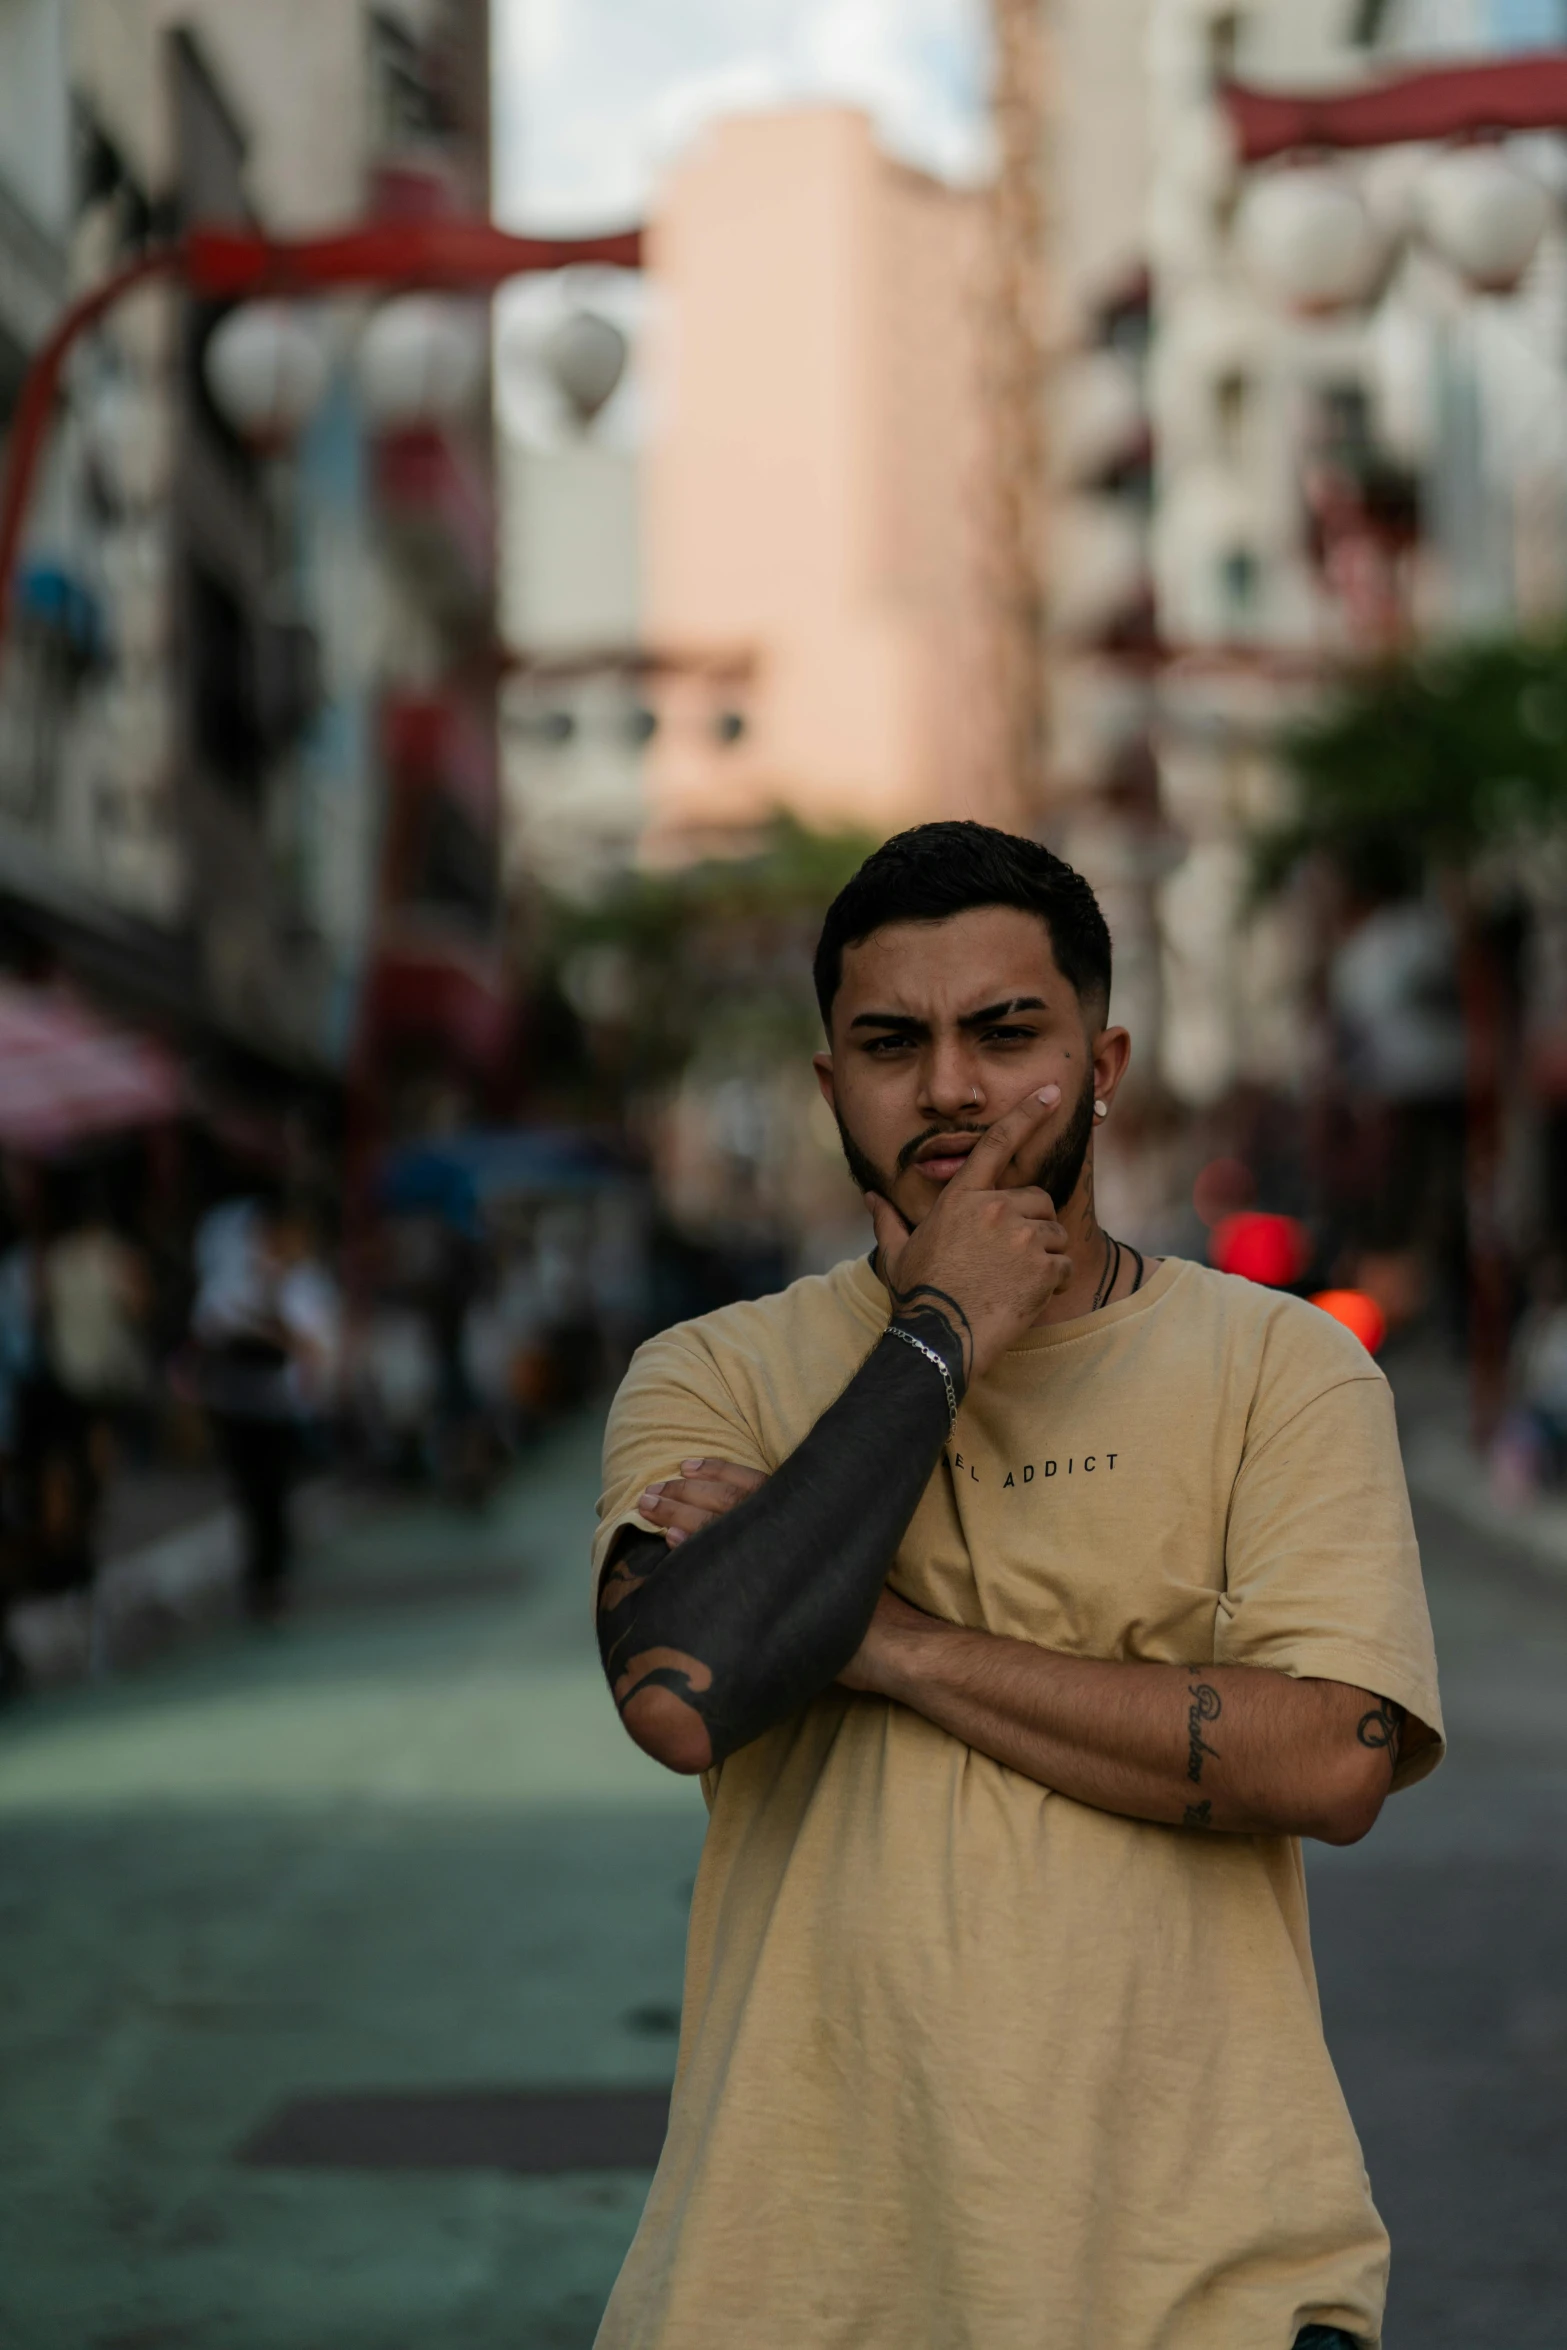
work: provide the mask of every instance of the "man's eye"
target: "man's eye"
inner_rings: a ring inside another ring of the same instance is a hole
[[[864,1048],[867,1053],[883,1057],[889,1053],[907,1049],[909,1040],[900,1036],[890,1035],[867,1039]]]
[[[1036,1032],[1020,1026],[996,1026],[985,1031],[981,1041],[987,1043],[1036,1042]]]

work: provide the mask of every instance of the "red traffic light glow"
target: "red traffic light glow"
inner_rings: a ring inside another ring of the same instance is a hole
[[[1376,1354],[1387,1336],[1386,1317],[1377,1302],[1365,1292],[1353,1289],[1329,1289],[1315,1293],[1309,1301],[1352,1331],[1370,1353]]]
[[[1210,1247],[1211,1261],[1218,1270],[1267,1286],[1286,1287],[1301,1279],[1310,1261],[1313,1246],[1307,1228],[1295,1218],[1260,1212],[1247,1212],[1226,1217],[1213,1231]]]

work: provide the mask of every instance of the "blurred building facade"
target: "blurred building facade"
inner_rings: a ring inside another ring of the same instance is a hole
[[[0,890],[9,922],[50,962],[210,1054],[332,1090],[358,1057],[402,1050],[451,1070],[484,1045],[497,1020],[492,508],[484,313],[456,303],[437,321],[343,300],[259,319],[156,285],[125,299],[77,349],[30,526],[21,614],[0,685]],[[305,235],[361,218],[488,210],[488,38],[484,0],[324,0],[256,8],[237,0],[78,0],[58,12],[52,105],[75,133],[63,167],[62,287],[78,293],[190,221]],[[452,338],[453,318],[470,354],[460,406],[420,397],[418,329]],[[310,396],[269,408],[268,384],[292,374]],[[69,643],[42,665],[34,649],[44,617]]]
[[[590,428],[533,412],[509,461],[510,630],[524,667],[514,692],[508,764],[515,820],[545,872],[590,876],[632,856],[680,858],[743,841],[782,808],[814,826],[884,833],[929,815],[1018,816],[1006,799],[993,720],[994,649],[985,574],[979,272],[983,216],[980,200],[893,162],[855,110],[809,106],[713,124],[672,168],[655,201],[645,319],[635,334],[634,394]]]
[[[1289,281],[1306,230],[1278,209],[1290,165],[1241,169],[1224,85],[1335,90],[1419,61],[1491,57],[1567,43],[1567,17],[1554,0],[1254,0],[1239,6],[1212,0],[1070,0],[1053,11],[1054,101],[1048,135],[1054,324],[1049,391],[1054,487],[1050,524],[1053,832],[1101,884],[1131,951],[1121,1010],[1157,1047],[1158,1076],[1176,1101],[1201,1111],[1243,1088],[1299,1083],[1313,1050],[1308,968],[1314,949],[1295,917],[1248,907],[1249,836],[1284,805],[1272,744],[1280,725],[1352,658],[1425,636],[1548,622],[1567,605],[1563,351],[1567,349],[1567,242],[1555,212],[1518,287],[1478,300],[1417,237],[1430,147],[1376,150],[1334,166],[1349,212],[1315,266],[1344,281],[1309,300]],[[1561,179],[1550,141],[1530,140],[1517,155],[1550,188]]]
[[[978,494],[984,434],[976,289],[982,216],[977,200],[890,160],[858,112],[815,108],[728,120],[706,132],[668,178],[653,228],[657,311],[645,506],[648,635],[672,662],[650,758],[653,837],[671,845],[755,823],[778,805],[817,825],[860,825],[878,834],[938,813],[1007,816],[984,710],[991,665]],[[747,680],[731,716],[711,666],[724,660]]]

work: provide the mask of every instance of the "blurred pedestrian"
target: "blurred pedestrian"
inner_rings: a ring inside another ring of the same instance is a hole
[[[0,1255],[0,1700],[24,1688],[26,1672],[9,1636],[8,1603],[28,1593],[33,1558],[31,1484],[23,1461],[22,1438],[26,1422],[26,1398],[38,1364],[37,1254],[25,1233],[13,1224],[9,1244]]]
[[[150,1304],[150,1284],[144,1255],[115,1228],[102,1185],[90,1177],[84,1183],[62,1185],[57,1196],[58,1228],[36,1259],[36,1336],[32,1374],[23,1391],[27,1414],[25,1448],[36,1475],[37,1524],[50,1584],[85,1589],[95,1576],[97,1531],[102,1499],[113,1468],[117,1432],[147,1399],[151,1372],[143,1333]]]
[[[208,1412],[242,1525],[244,1538],[243,1589],[247,1611],[258,1621],[274,1621],[285,1609],[294,1550],[290,1497],[300,1470],[304,1429],[330,1408],[337,1368],[340,1322],[335,1286],[315,1255],[310,1227],[299,1207],[275,1191],[224,1204],[204,1221],[196,1240],[198,1288],[192,1315],[196,1388]]]
[[[1567,1264],[1556,1253],[1546,1253],[1533,1269],[1531,1300],[1515,1333],[1509,1364],[1510,1405],[1492,1445],[1491,1464],[1494,1491],[1505,1506],[1521,1506],[1534,1499],[1541,1489],[1560,1483],[1567,1464]]]
[[[39,1275],[46,1349],[57,1381],[93,1426],[107,1428],[147,1401],[152,1374],[145,1334],[152,1301],[150,1272],[144,1252],[114,1227],[103,1192],[93,1188],[80,1218],[50,1243],[43,1254]]]

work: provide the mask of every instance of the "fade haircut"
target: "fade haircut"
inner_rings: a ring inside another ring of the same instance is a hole
[[[892,923],[941,921],[971,909],[1005,905],[1040,917],[1048,932],[1056,964],[1092,1020],[1102,1020],[1108,1012],[1112,971],[1111,939],[1102,911],[1088,882],[1062,859],[1037,842],[971,820],[926,823],[896,835],[874,852],[843,888],[827,912],[814,959],[813,976],[824,1027],[830,1029],[831,1007],[841,984],[844,951]]]

